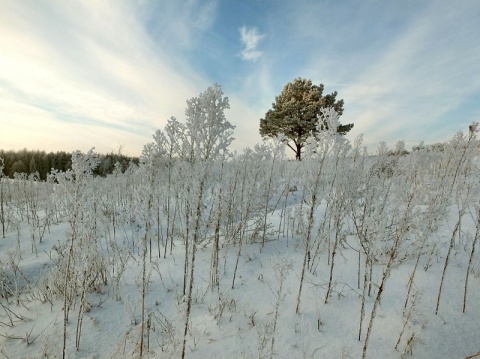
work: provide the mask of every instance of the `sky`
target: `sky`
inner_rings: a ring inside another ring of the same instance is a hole
[[[361,134],[368,149],[373,152],[382,140],[392,147],[399,140],[405,140],[407,150],[421,141],[433,143],[449,140],[457,131],[465,131],[470,123],[480,120],[480,2],[475,0],[391,0],[184,0],[43,0],[0,0],[0,148],[5,150],[86,151],[93,147],[100,153],[118,152],[137,157],[157,129],[163,129],[171,115],[184,122],[186,101],[218,82],[231,103],[225,117],[236,127],[231,150],[241,151],[262,141],[259,132],[259,121],[270,108],[286,83],[300,76],[325,85],[324,94],[336,91],[345,104],[341,123],[354,123],[354,128],[346,137],[352,141]]]

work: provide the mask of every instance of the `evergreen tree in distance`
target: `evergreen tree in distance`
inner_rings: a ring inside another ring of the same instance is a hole
[[[340,115],[343,113],[343,100],[336,100],[337,93],[336,91],[331,94],[323,95],[324,85],[313,85],[311,80],[297,78],[291,83],[287,83],[280,94],[272,105],[273,108],[267,111],[265,118],[260,119],[260,136],[274,138],[283,133],[293,144],[287,143],[287,146],[295,152],[297,160],[301,160],[301,153],[307,139],[318,131],[317,126],[319,119],[322,114],[324,109],[331,107]],[[343,135],[350,131],[355,125],[351,124],[337,126],[337,132]],[[328,126],[325,122],[319,128],[327,130]]]

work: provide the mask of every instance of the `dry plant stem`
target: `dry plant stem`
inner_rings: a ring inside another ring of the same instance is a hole
[[[391,269],[397,255],[397,251],[402,238],[405,233],[408,229],[408,215],[410,210],[413,203],[414,195],[415,192],[408,195],[406,208],[403,217],[400,222],[399,228],[399,232],[396,233],[395,240],[391,248],[391,252],[385,269],[382,278],[372,310],[364,344],[362,355],[362,359],[366,358],[368,343],[369,339],[380,300],[385,287],[386,282],[390,274]]]
[[[368,264],[369,260],[367,255],[365,262],[364,275],[364,282],[362,294],[362,300],[360,314],[359,329],[358,336],[358,340],[361,341],[362,328],[363,322],[365,315],[365,301],[367,292],[368,282]]]
[[[368,293],[368,297],[371,297],[372,282],[373,270],[373,264],[374,263],[370,262],[369,271],[369,278]]]
[[[414,279],[416,272],[422,253],[421,248],[418,253],[415,265],[411,275],[409,277],[407,294],[406,299],[404,305],[404,310],[407,307],[411,291],[414,281]]]
[[[152,263],[152,236],[150,236],[148,237],[149,245],[149,263]]]
[[[297,299],[296,310],[296,314],[298,314],[300,309],[301,295],[305,275],[305,271],[307,267],[308,258],[310,257],[310,250],[311,234],[314,221],[314,215],[317,205],[317,191],[319,186],[323,168],[324,163],[328,150],[328,144],[324,152],[317,170],[314,186],[312,188],[312,199],[309,216],[308,223],[307,235],[305,243],[305,250],[304,259],[301,272],[299,289]]]
[[[9,319],[10,325],[8,325],[12,327],[14,326],[14,322],[12,316],[12,315],[18,319],[18,320],[23,321],[25,318],[23,316],[19,315],[14,312],[9,308],[0,303],[7,316]]]
[[[218,291],[220,286],[219,281],[219,243],[220,239],[221,213],[222,209],[221,205],[222,201],[222,188],[220,187],[218,195],[218,204],[216,209],[215,218],[215,222],[214,241],[212,251],[211,274],[211,286],[212,292],[215,285]],[[222,168],[220,176],[220,183],[222,183],[224,167],[224,165],[222,162]]]
[[[284,236],[285,234],[286,210],[288,201],[288,197],[290,192],[290,186],[292,177],[289,174],[288,180],[286,184],[285,189],[281,196],[280,195],[276,205],[275,206],[276,209],[283,196],[285,197],[284,204],[281,210],[279,223],[277,240],[281,239],[280,238],[280,236],[281,232]],[[288,246],[288,232],[287,234],[287,248]],[[283,225],[283,231],[282,228],[282,223]]]
[[[357,280],[357,289],[360,289],[361,277],[361,251],[359,247],[358,254],[358,263]]]
[[[190,206],[187,198],[186,203],[186,209],[185,207],[186,214],[185,218],[186,217],[185,244],[185,251],[184,268],[184,272],[183,291],[183,295],[184,301],[186,298],[186,289],[188,277],[189,252],[189,228],[190,222],[189,220]],[[190,192],[188,189],[188,193]]]
[[[176,203],[175,204],[172,222],[172,225],[170,231],[170,255],[174,254],[173,253],[173,242],[175,230],[176,216],[177,216],[178,206],[177,202],[179,202],[178,199],[178,195],[177,193],[175,200]],[[164,255],[164,258],[166,258],[166,252]]]
[[[332,251],[331,258],[330,270],[328,286],[327,292],[325,296],[325,304],[327,304],[331,291],[331,287],[332,283],[334,266],[335,262],[335,258],[340,238],[341,223],[340,212],[343,211],[343,204],[340,204],[340,208],[338,210],[337,208],[337,213],[335,216],[335,226],[334,224],[335,232],[335,238]],[[343,202],[343,197],[338,199],[337,200]]]
[[[246,206],[245,215],[242,214],[240,232],[240,237],[238,245],[239,247],[237,253],[234,272],[232,282],[232,289],[234,289],[237,270],[244,240],[246,228],[246,222],[251,211],[253,191],[253,185],[251,189],[248,194],[248,202]],[[258,172],[256,172],[253,183],[256,183],[258,176]],[[242,185],[242,198],[244,189],[243,187],[244,183]],[[246,169],[246,164],[245,167]]]
[[[66,357],[66,348],[67,332],[67,328],[69,309],[70,304],[67,303],[68,293],[68,286],[70,274],[70,269],[73,253],[74,237],[76,235],[72,234],[67,262],[67,266],[65,274],[64,287],[64,306],[63,310],[64,310],[63,333],[63,343],[62,358],[65,359]]]
[[[83,322],[83,317],[85,301],[86,291],[86,275],[83,282],[82,294],[81,296],[79,310],[77,319],[76,340],[76,350],[78,351],[80,348],[81,330]]]
[[[441,279],[438,293],[436,307],[435,314],[437,315],[438,313],[440,302],[442,290],[446,272],[449,262],[450,255],[454,245],[455,238],[460,226],[461,220],[462,214],[463,216],[463,212],[462,210],[459,214],[459,218],[456,224],[452,234],[449,247],[445,261]]]
[[[238,168],[235,172],[233,186],[230,180],[229,186],[230,184],[229,193],[230,195],[228,203],[226,207],[228,208],[226,215],[226,225],[225,223],[226,231],[226,237],[234,238],[232,231],[235,231],[234,227],[234,222],[233,218],[234,208],[236,204],[236,197],[235,197],[238,180],[238,178],[240,175],[240,171]],[[245,173],[242,173],[243,183],[245,182]],[[222,167],[222,174],[223,172],[223,165]]]
[[[331,287],[333,276],[333,271],[334,267],[335,259],[338,243],[338,239],[339,235],[337,231],[335,235],[335,240],[333,246],[331,255],[330,268],[329,279],[327,291],[325,297],[325,304],[327,304],[331,291]]]
[[[158,258],[161,258],[161,237],[162,239],[161,233],[162,229],[161,225],[160,206],[160,195],[157,199],[157,219],[157,244]],[[165,242],[165,252],[166,254],[166,250],[168,241],[168,219],[167,221],[167,238]],[[170,199],[168,198],[167,202]],[[150,256],[151,258],[151,254],[150,252]],[[151,253],[151,248],[150,251]]]
[[[168,176],[167,197],[167,207],[166,209],[167,213],[167,217],[166,238],[165,243],[164,258],[166,258],[167,247],[169,239],[169,238],[173,237],[173,229],[170,229],[171,216],[170,211],[171,213],[171,193],[172,171],[172,164],[173,163],[169,163],[168,168]],[[171,162],[172,153],[170,153],[170,162]],[[160,256],[160,248],[159,250],[159,258]]]
[[[458,176],[463,163],[465,163],[467,159],[466,154],[470,144],[471,140],[475,138],[476,136],[476,131],[470,131],[469,134],[468,139],[466,144],[464,144],[462,153],[460,159],[456,168],[452,183],[450,190],[450,194],[452,194],[456,180],[457,176]]]
[[[232,289],[234,289],[236,276],[237,271],[238,267],[239,260],[241,253],[243,241],[243,236],[241,236],[239,241],[238,248],[235,265],[233,277],[232,282]]]
[[[200,183],[200,190],[197,203],[195,223],[192,245],[192,252],[191,267],[187,305],[186,317],[184,330],[184,334],[181,359],[184,359],[185,357],[186,344],[188,331],[188,326],[191,309],[194,279],[195,259],[196,252],[198,239],[199,238],[200,224],[203,194],[206,178],[207,172],[205,168],[204,176]]]
[[[314,213],[316,206],[316,194],[314,193],[312,197],[312,204],[309,217],[309,223],[307,232],[307,236],[305,246],[306,246],[300,279],[299,291],[298,292],[296,310],[296,314],[298,314],[300,309],[301,295],[304,280],[305,272],[309,255],[309,251],[311,236],[311,229],[313,225],[313,221]]]
[[[404,308],[406,308],[408,303],[411,291],[411,289],[414,283],[414,280],[420,259],[422,255],[422,252],[426,242],[427,242],[428,237],[425,235],[423,239],[419,249],[418,248],[418,253],[415,265],[412,273],[409,278],[407,294],[404,306]]]
[[[5,238],[5,219],[4,202],[4,198],[3,173],[4,163],[3,158],[0,158],[1,165],[0,168],[0,215],[2,226],[2,238]]]
[[[311,263],[308,269],[312,272],[314,272],[320,263],[320,255],[324,249],[321,250],[321,246],[323,243],[322,238],[327,237],[325,236],[330,236],[330,219],[327,219],[331,212],[331,208],[330,210],[331,203],[327,201],[327,204],[324,215],[321,221],[317,231],[316,238],[316,244],[314,253],[311,257]],[[326,264],[330,265],[330,248],[328,248],[327,259],[328,263]]]
[[[218,200],[218,204],[216,214],[214,240],[212,251],[211,275],[211,287],[212,291],[215,285],[219,291],[219,248],[221,216],[221,208],[222,192],[220,188]]]
[[[373,238],[369,240],[368,236],[369,230],[369,226],[367,222],[367,209],[372,207],[371,200],[373,200],[373,196],[368,196],[364,201],[360,208],[360,214],[357,216],[355,209],[355,201],[351,203],[351,210],[354,227],[359,240],[358,261],[358,268],[357,285],[360,289],[361,281],[361,252],[363,251],[365,258],[363,281],[363,288],[361,298],[361,303],[359,324],[358,333],[358,340],[361,341],[362,330],[365,313],[365,305],[367,293],[370,295],[372,272],[373,265],[371,255],[371,245]],[[369,175],[366,185],[369,186],[371,177]]]
[[[270,359],[273,359],[274,352],[275,336],[279,314],[280,303],[283,297],[283,287],[286,273],[279,273],[279,286],[277,294],[276,292],[276,297],[275,312],[273,321],[272,336],[270,355]],[[287,271],[287,269],[285,268],[281,268],[280,271]]]
[[[469,259],[469,262],[467,268],[465,281],[464,294],[463,307],[462,312],[465,313],[466,308],[467,296],[468,284],[469,274],[471,270],[471,266],[472,264],[477,242],[480,235],[480,207],[478,207],[477,216],[477,223],[475,236],[473,241],[472,248]]]
[[[149,216],[146,222],[146,226],[144,238],[143,243],[142,268],[142,287],[141,322],[140,345],[140,352],[139,357],[142,358],[143,356],[144,337],[145,321],[145,299],[147,291],[146,265],[147,249],[148,234],[150,229],[150,220]],[[151,199],[150,197],[148,204],[149,209],[147,213],[150,214]]]
[[[375,300],[371,315],[367,331],[362,354],[362,359],[365,359],[366,357],[367,348],[369,339],[373,325],[373,321],[376,316],[377,309],[385,286],[386,281],[390,273],[391,268],[396,250],[392,249],[392,253],[387,264],[387,266],[383,274],[382,280],[380,285],[378,289],[377,295]],[[396,240],[395,245],[396,246],[398,245],[399,235]]]
[[[263,228],[262,241],[262,245],[261,247],[263,248],[265,244],[266,233],[267,223],[267,217],[269,208],[268,204],[270,197],[270,192],[272,184],[272,180],[276,159],[276,155],[274,152],[273,156],[271,168],[269,173],[269,177],[265,200],[265,208],[264,215]]]
[[[416,300],[417,298],[414,294],[414,297],[409,311],[408,312],[407,318],[405,318],[404,324],[401,331],[398,339],[394,349],[397,350],[399,343],[400,345],[401,339],[402,337],[406,327],[409,322],[412,315],[414,311]]]

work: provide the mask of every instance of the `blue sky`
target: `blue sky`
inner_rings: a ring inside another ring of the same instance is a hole
[[[326,94],[335,91],[345,103],[341,123],[354,123],[356,127],[346,136],[353,141],[359,134],[364,133],[364,142],[373,153],[380,140],[392,146],[397,140],[405,140],[408,149],[422,140],[428,143],[445,141],[480,117],[480,2],[475,0],[391,0],[317,0],[230,0],[218,1],[196,0],[177,1],[171,0],[71,0],[2,0],[0,18],[0,149],[80,150],[85,151],[93,147],[99,152],[117,151],[121,145],[125,154],[138,155],[157,128],[163,128],[170,115],[183,122],[186,100],[197,95],[213,83],[219,83],[231,102],[226,117],[236,128],[233,149],[240,151],[261,141],[258,131],[259,122],[285,84],[297,77],[304,77],[325,85]]]

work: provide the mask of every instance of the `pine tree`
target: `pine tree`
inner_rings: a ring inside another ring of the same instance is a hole
[[[283,133],[289,140],[293,141],[293,145],[287,143],[288,147],[295,152],[297,160],[301,160],[301,153],[307,139],[319,131],[328,129],[327,123],[321,123],[319,127],[317,125],[322,115],[327,108],[333,108],[340,116],[343,112],[343,100],[336,100],[337,92],[323,96],[324,84],[313,85],[311,80],[297,78],[291,83],[287,83],[280,94],[272,105],[272,109],[268,110],[264,118],[260,120],[260,133],[262,137],[267,137],[276,138],[279,134]],[[337,126],[337,132],[343,135],[350,131],[353,127],[353,124],[341,125]]]

